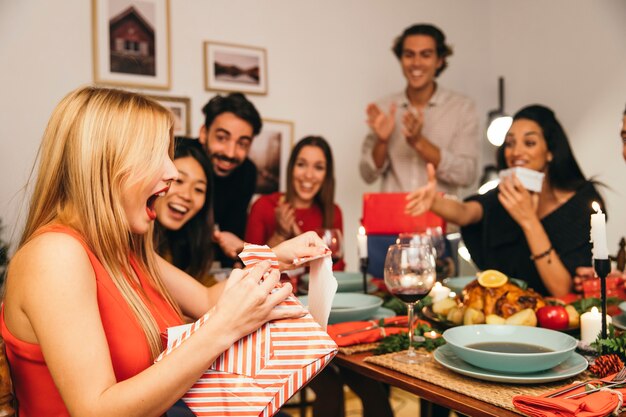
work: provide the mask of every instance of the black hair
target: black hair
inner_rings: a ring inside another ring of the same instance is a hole
[[[286,200],[291,203],[295,196],[295,191],[293,183],[293,172],[296,160],[304,146],[313,146],[321,149],[326,159],[326,171],[324,180],[318,192],[314,197],[314,203],[318,205],[322,211],[324,228],[332,228],[334,221],[334,197],[335,183],[333,158],[331,149],[327,141],[322,136],[307,136],[300,140],[293,148],[290,155],[287,167],[287,171]]]
[[[174,160],[191,156],[200,164],[207,179],[207,183],[204,206],[193,217],[178,230],[168,230],[157,221],[155,223],[155,248],[160,255],[171,256],[171,263],[201,281],[209,271],[213,257],[212,241],[213,229],[213,190],[212,177],[213,169],[209,158],[197,140],[180,137],[176,137],[175,142]]]
[[[547,177],[551,186],[560,189],[572,191],[576,190],[587,182],[574,156],[564,129],[556,118],[554,112],[547,107],[540,105],[531,105],[521,109],[513,116],[513,120],[524,119],[533,121],[540,126],[548,148],[552,155],[552,159],[548,164]],[[497,155],[497,162],[499,170],[507,168],[504,152],[506,146],[506,142],[498,148]]]
[[[250,124],[253,130],[254,137],[261,131],[262,125],[262,121],[260,115],[254,105],[241,93],[232,93],[226,96],[222,96],[218,95],[214,97],[203,107],[202,111],[205,116],[204,126],[209,129],[215,118],[222,113],[230,112],[242,119]]]
[[[415,24],[405,29],[402,34],[395,39],[392,48],[394,55],[399,59],[401,59],[404,46],[404,42],[407,37],[414,35],[424,35],[432,37],[436,44],[436,52],[438,57],[442,59],[442,66],[436,70],[435,76],[437,77],[448,67],[447,58],[453,54],[452,48],[447,44],[445,42],[445,34],[436,26],[429,24]]]

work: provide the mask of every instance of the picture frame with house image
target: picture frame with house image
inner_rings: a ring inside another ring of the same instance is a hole
[[[209,91],[214,90],[221,91],[238,92],[261,95],[267,94],[267,62],[266,49],[259,47],[204,41],[204,55],[205,89]]]
[[[170,88],[169,0],[92,0],[94,83],[137,88],[148,88],[165,90]]]

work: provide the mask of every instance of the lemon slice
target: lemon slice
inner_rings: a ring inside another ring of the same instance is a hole
[[[508,279],[506,275],[501,272],[496,270],[491,269],[481,272],[478,276],[478,282],[481,286],[489,288],[496,288],[501,286],[507,283]]]

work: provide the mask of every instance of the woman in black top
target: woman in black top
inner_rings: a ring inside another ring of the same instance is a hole
[[[497,269],[505,273],[528,281],[529,286],[544,295],[562,296],[570,292],[576,267],[591,264],[591,245],[589,241],[591,202],[596,201],[604,208],[603,201],[592,183],[585,178],[574,157],[565,132],[551,110],[544,106],[531,105],[516,113],[503,145],[498,150],[498,168],[525,167],[545,174],[541,191],[537,193],[527,191],[515,176],[503,180],[499,186],[483,195],[472,196],[464,202],[447,199],[437,193],[434,167],[429,166],[429,184],[409,195],[406,211],[415,215],[431,210],[449,221],[462,226],[462,235],[473,259],[480,269]]]

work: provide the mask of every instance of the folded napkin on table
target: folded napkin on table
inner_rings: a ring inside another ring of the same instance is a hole
[[[567,399],[563,397],[583,392],[585,387],[574,390],[555,398],[545,398],[557,389],[540,396],[518,395],[513,398],[513,404],[517,409],[526,414],[533,417],[601,417],[610,415],[621,407],[623,394],[626,394],[626,389],[609,389],[597,392],[577,398]],[[611,375],[606,379],[611,379]]]
[[[347,322],[329,325],[327,331],[330,337],[341,347],[364,343],[372,343],[380,340],[387,336],[403,332],[408,334],[408,320],[407,316],[397,316],[383,319],[383,326],[380,326],[379,320],[363,321]],[[418,319],[416,325],[421,324],[429,324]]]

